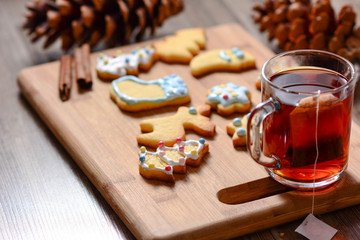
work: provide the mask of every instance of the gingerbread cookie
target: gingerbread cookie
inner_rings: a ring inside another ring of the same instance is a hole
[[[210,50],[206,52],[200,54],[196,56],[191,60],[190,65],[192,75],[196,77],[210,73],[220,71],[224,71],[239,72],[247,69],[256,68],[255,58],[249,53],[241,51],[236,47],[235,47],[231,49],[224,49]]]
[[[198,28],[192,29],[185,29],[178,31],[175,35],[165,38],[165,40],[154,43],[154,48],[155,46],[156,51],[159,55],[159,59],[165,62],[170,63],[176,63],[187,64],[192,60],[193,56],[198,54],[200,50],[205,48],[205,33],[204,29]]]
[[[206,142],[202,137],[199,141],[193,140],[184,141],[179,137],[178,137],[173,147],[167,147],[163,141],[159,141],[156,152],[148,151],[143,145],[140,149],[139,156],[140,163],[139,164],[139,171],[142,176],[148,179],[153,179],[171,182],[175,181],[173,173],[186,173],[186,165],[195,166],[199,166],[203,157],[209,150],[209,145],[204,143]]]
[[[180,137],[185,140],[185,130],[192,130],[197,133],[204,136],[214,136],[215,132],[215,125],[211,123],[208,117],[210,113],[210,106],[205,105],[197,108],[191,107],[179,107],[176,114],[169,116],[163,117],[144,120],[140,122],[140,128],[143,133],[138,135],[137,138],[138,144],[152,147],[156,147],[159,141],[163,141],[166,146],[172,146],[175,142],[176,137]]]
[[[231,136],[232,136],[232,140],[234,147],[240,146],[244,146],[246,145],[247,133],[247,125],[249,114],[248,114],[241,118],[234,118],[233,121],[226,126],[227,133]]]
[[[251,96],[250,92],[247,87],[237,85],[232,83],[225,83],[227,84],[222,84],[212,87],[208,94],[206,103],[210,105],[212,109],[217,109],[217,112],[221,115],[230,115],[236,112],[242,113],[249,112],[251,105]]]
[[[105,80],[113,80],[126,75],[133,75],[137,76],[139,73],[139,71],[148,71],[151,67],[157,60],[158,56],[156,53],[154,48],[150,47],[144,48],[138,48],[134,50],[129,54],[124,54],[121,50],[117,51],[116,55],[112,56],[108,56],[104,54],[101,54],[98,56],[96,70],[99,78]]]
[[[153,109],[171,105],[179,105],[187,103],[190,101],[189,91],[185,83],[181,77],[175,74],[155,80],[144,81],[134,76],[125,76],[113,81],[110,88],[110,93],[111,99],[113,99],[122,110],[134,112]]]

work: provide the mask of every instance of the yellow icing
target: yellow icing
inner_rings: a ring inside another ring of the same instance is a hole
[[[117,83],[118,88],[123,94],[136,99],[149,98],[147,99],[156,98],[160,98],[165,97],[165,94],[161,86],[157,84],[146,85],[137,83],[133,81],[129,80],[127,81],[122,81]]]

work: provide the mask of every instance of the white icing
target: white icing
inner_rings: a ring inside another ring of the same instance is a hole
[[[172,75],[158,79],[149,81],[144,81],[134,76],[128,75],[112,81],[112,88],[119,98],[123,100],[129,104],[136,104],[142,102],[151,102],[155,103],[160,102],[171,100],[177,98],[183,97],[188,95],[188,89],[185,83],[181,77],[173,73]],[[133,81],[139,84],[148,85],[158,84],[163,90],[165,94],[165,97],[153,98],[139,98],[137,99],[129,96],[121,92],[121,88],[119,90],[118,83],[122,81]]]
[[[102,54],[97,58],[97,65],[96,69],[101,72],[112,73],[110,74],[121,76],[125,76],[127,73],[127,69],[132,69],[137,71],[139,64],[148,64],[155,52],[155,48],[148,47],[146,48],[140,48],[133,51],[129,54],[121,54],[113,56],[109,56]]]
[[[240,59],[244,57],[244,53],[237,47],[235,47],[231,49],[231,53],[233,53],[236,57]],[[228,62],[231,62],[231,56],[227,55],[225,51],[226,50],[220,50],[219,53],[219,57],[224,60]]]
[[[185,155],[185,160],[189,158],[196,160],[198,157],[199,152],[203,149],[204,144],[200,143],[199,141],[193,140],[189,140],[185,141],[181,141],[180,143],[175,144],[175,145],[177,149],[181,154]],[[179,147],[182,145],[186,146],[191,145],[196,145],[199,147],[196,150],[196,154],[194,155],[190,153],[192,152],[180,152]]]
[[[168,164],[168,165],[172,167],[170,171],[166,171],[165,168],[161,168],[156,166],[153,167],[155,168],[149,168],[149,166],[146,162],[146,160],[142,162],[140,162],[141,167],[147,170],[158,170],[170,175],[173,174],[173,166],[184,166],[186,162],[187,159],[190,158],[196,160],[199,156],[199,152],[203,149],[204,145],[204,144],[200,143],[200,141],[192,140],[188,140],[186,141],[182,141],[178,143],[177,143],[172,147],[168,147],[166,146],[157,148],[156,152],[152,152],[145,149],[142,153],[141,149],[139,152],[140,157],[144,157],[145,159],[147,154],[156,156],[157,157],[161,160]],[[180,155],[184,156],[185,162],[181,163],[177,160],[172,159],[167,156],[166,157],[166,152],[164,155],[160,154],[161,151],[165,151],[166,150],[176,151],[181,154]],[[195,155],[190,152],[180,152],[179,148],[182,144],[184,146],[193,145],[197,145],[196,153]]]
[[[144,161],[140,163],[142,168],[149,170],[158,170],[165,173],[169,175],[172,175],[173,173],[173,168],[172,166],[170,171],[166,171],[165,168],[160,167],[156,166],[153,167],[155,168],[150,168],[148,164],[146,162],[146,156],[147,154],[152,155],[154,155],[160,158],[161,159],[157,152],[153,152],[145,150],[145,152],[141,152],[140,150],[140,156],[144,156],[145,158],[145,160]],[[170,163],[169,165],[171,166]]]
[[[248,100],[247,94],[249,94],[249,89],[243,86],[239,86],[232,83],[228,83],[224,86],[226,87],[221,87],[221,85],[214,86],[211,90],[210,94],[207,97],[207,101],[211,103],[219,103],[224,106],[228,106],[233,103],[238,103],[245,104],[249,103],[249,98]]]
[[[219,57],[225,60],[226,61],[230,62],[231,61],[231,57],[227,55],[226,54],[224,50],[220,50],[219,55]]]

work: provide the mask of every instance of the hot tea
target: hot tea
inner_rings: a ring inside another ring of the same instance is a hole
[[[291,181],[313,182],[315,176],[315,181],[321,181],[343,171],[347,166],[351,122],[352,94],[331,91],[346,84],[348,80],[338,73],[324,68],[304,67],[282,71],[268,78],[277,88],[263,91],[263,99],[274,98],[280,103],[281,109],[270,114],[263,122],[262,143],[264,156],[275,156],[280,159],[281,167],[270,170],[274,173]],[[316,174],[314,177],[314,164],[317,160]]]

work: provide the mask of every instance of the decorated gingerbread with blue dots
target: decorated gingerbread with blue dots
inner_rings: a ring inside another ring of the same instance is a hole
[[[172,75],[157,79],[145,81],[133,76],[128,75],[112,81],[110,89],[110,96],[122,110],[134,112],[153,109],[171,105],[181,105],[189,102],[190,100],[189,92],[186,84],[181,77],[173,73]]]
[[[251,103],[251,96],[250,92],[247,87],[237,85],[232,83],[225,83],[227,84],[222,84],[212,87],[208,93],[206,103],[210,105],[212,109],[216,109],[220,115],[230,115],[234,113],[245,113],[250,111]]]
[[[256,66],[255,60],[254,56],[247,52],[243,51],[237,47],[234,47],[230,49],[219,49],[211,50],[201,53],[193,58],[190,63],[191,72],[193,76],[197,77],[208,74],[214,72],[240,72],[249,69],[255,68]]]
[[[203,105],[196,108],[192,107],[179,107],[176,113],[173,115],[157,118],[153,118],[140,121],[140,126],[142,133],[137,136],[138,144],[148,146],[155,148],[159,141],[163,141],[166,146],[172,146],[176,143],[175,138],[179,137],[185,141],[185,130],[191,130],[200,135],[205,136],[214,136],[215,132],[215,124],[212,123],[209,118],[210,112],[210,106],[206,105]]]
[[[226,127],[227,132],[232,138],[233,146],[236,147],[246,146],[247,132],[247,125],[249,113],[241,118],[236,117],[236,118],[233,119],[231,123],[229,123]]]
[[[151,47],[146,47],[144,48],[137,48],[130,52],[132,53],[124,53],[120,50],[116,51],[116,54],[111,56],[100,53],[97,59],[96,71],[99,78],[105,80],[113,80],[126,75],[133,75],[137,76],[139,73],[139,71],[148,71],[152,66],[158,59],[155,49]]]
[[[195,166],[195,167],[199,166],[204,156],[209,150],[209,145],[205,143],[205,139],[201,138],[198,140],[193,140],[183,141],[181,137],[175,139],[176,143],[171,147],[167,147],[163,141],[159,141],[157,149],[155,152],[147,150],[145,146],[140,146],[139,157],[139,171],[142,176],[148,179],[153,179],[165,181],[170,182],[174,182],[175,180],[173,173],[179,173],[183,174],[186,173],[186,165]]]

